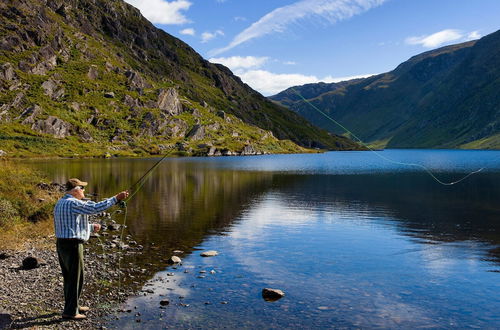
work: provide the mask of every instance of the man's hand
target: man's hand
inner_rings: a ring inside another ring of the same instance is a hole
[[[94,224],[93,225],[93,232],[97,232],[101,230],[101,225],[96,223]]]
[[[128,189],[127,191],[123,191],[118,194],[115,196],[119,202],[120,201],[126,199],[129,195]]]

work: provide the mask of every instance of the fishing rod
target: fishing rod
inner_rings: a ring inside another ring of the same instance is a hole
[[[474,174],[481,172],[485,168],[483,167],[469,173],[458,180],[449,182],[443,181],[436,177],[429,168],[421,164],[413,163],[408,163],[396,161],[382,155],[368,145],[343,125],[318,108],[308,100],[304,98],[301,94],[292,87],[291,90],[299,96],[303,101],[336,125],[340,127],[357,140],[364,146],[380,158],[394,164],[408,166],[417,167],[423,169],[433,179],[440,184],[445,186],[449,186],[454,185],[461,182],[469,177]]]
[[[159,166],[159,164],[169,155],[167,154],[166,154],[162,157],[148,170],[134,183],[126,190],[130,192],[130,194],[126,199],[122,200],[119,204],[121,207],[125,207],[127,202],[139,191],[144,184],[146,180],[145,180],[150,173]]]

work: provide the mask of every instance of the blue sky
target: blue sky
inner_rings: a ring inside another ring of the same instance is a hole
[[[500,0],[264,0],[125,0],[141,10],[142,14],[158,27],[186,42],[205,58],[226,65],[245,82],[266,96],[274,94],[291,86],[320,81],[331,82],[390,71],[400,63],[417,54],[446,45],[479,38],[500,29]]]

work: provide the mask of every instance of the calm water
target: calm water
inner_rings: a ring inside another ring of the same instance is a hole
[[[112,328],[395,328],[500,328],[500,151],[396,150],[386,150],[382,155],[398,161],[418,163],[429,167],[442,179],[453,180],[470,171],[485,167],[482,172],[455,186],[441,186],[426,174],[411,168],[386,162],[369,152],[343,152],[309,155],[281,155],[250,157],[168,159],[158,168],[129,205],[127,222],[129,233],[146,248],[140,260],[151,273],[140,284],[156,293],[130,298],[125,307],[134,311],[121,314],[107,325]],[[114,160],[91,160],[39,161],[33,164],[49,173],[55,181],[63,182],[69,177],[78,177],[90,182],[89,190],[105,197],[127,187],[155,163],[155,159],[118,159]],[[158,253],[164,260],[176,249],[182,250],[183,265],[175,269],[158,262]],[[275,302],[265,302],[260,291],[266,287],[282,289],[287,296]],[[218,250],[219,256],[202,259],[201,250]],[[164,309],[159,309],[159,301],[166,298],[172,302]]]

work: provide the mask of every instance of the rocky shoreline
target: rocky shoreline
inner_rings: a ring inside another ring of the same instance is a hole
[[[116,316],[120,311],[119,306],[128,296],[138,293],[142,285],[140,280],[141,276],[147,276],[146,270],[139,267],[123,267],[120,262],[124,255],[139,254],[143,248],[130,238],[130,236],[123,237],[123,242],[120,238],[123,227],[111,220],[109,213],[103,213],[95,220],[103,224],[103,230],[100,235],[92,237],[85,245],[85,282],[80,305],[91,307],[87,319],[79,321],[68,321],[61,318],[64,302],[62,286],[63,282],[55,246],[55,237],[46,237],[48,241],[54,242],[52,249],[43,250],[39,249],[33,249],[25,251],[0,251],[0,281],[1,285],[0,302],[0,329],[9,328],[52,328],[77,329],[104,328],[105,321]],[[34,257],[38,262],[37,268],[29,269],[23,267],[23,260],[28,257]]]

